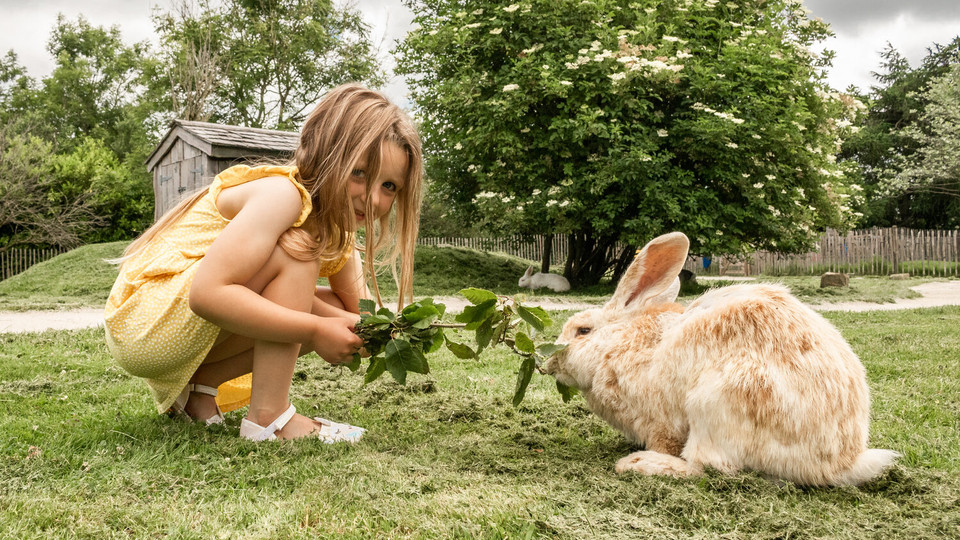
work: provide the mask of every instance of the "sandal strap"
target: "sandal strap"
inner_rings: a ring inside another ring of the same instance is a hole
[[[194,392],[208,395],[216,397],[218,394],[218,389],[216,388],[201,384],[191,383],[187,385],[187,389],[191,392]]]
[[[260,432],[254,435],[245,437],[251,440],[256,441],[271,440],[275,438],[275,433],[284,427],[296,413],[296,409],[294,405],[290,404],[289,408],[274,420],[270,425],[261,428]],[[245,419],[244,424],[256,426],[257,425]]]

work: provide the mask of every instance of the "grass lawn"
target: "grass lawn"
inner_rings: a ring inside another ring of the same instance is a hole
[[[298,365],[291,396],[299,410],[364,426],[369,435],[357,446],[325,445],[307,441],[254,444],[237,436],[242,410],[227,415],[227,425],[210,428],[156,415],[143,383],[114,366],[104,347],[102,329],[0,336],[0,537],[5,538],[649,538],[960,538],[960,353],[960,307],[902,311],[828,314],[864,361],[873,397],[871,447],[893,449],[905,455],[893,470],[861,488],[805,488],[768,481],[751,472],[729,477],[710,471],[704,478],[683,480],[614,474],[613,462],[635,448],[585,408],[580,397],[563,404],[550,379],[536,375],[520,408],[510,406],[517,360],[502,350],[487,351],[481,361],[460,360],[444,350],[430,356],[432,374],[411,374],[405,387],[385,376],[364,387],[361,374],[331,367],[312,355]],[[507,289],[514,269],[509,260],[498,278]],[[554,312],[558,325],[570,313]],[[20,304],[33,301],[24,293]]]

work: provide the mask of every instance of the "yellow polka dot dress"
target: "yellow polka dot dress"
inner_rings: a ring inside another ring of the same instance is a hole
[[[224,189],[269,176],[287,177],[300,190],[303,210],[293,227],[301,226],[312,210],[309,194],[296,179],[297,168],[287,166],[253,166],[238,165],[224,171],[214,179],[208,191],[187,213],[152,240],[144,249],[123,264],[108,299],[105,310],[106,339],[109,350],[120,366],[130,373],[146,380],[159,412],[166,412],[188,382],[214,344],[220,328],[190,311],[188,295],[193,278],[206,252],[229,221],[218,212],[215,202],[220,192]],[[221,385],[217,401],[223,411],[233,410],[249,403],[250,374]],[[353,253],[351,244],[340,261],[321,270],[321,278],[336,273]]]

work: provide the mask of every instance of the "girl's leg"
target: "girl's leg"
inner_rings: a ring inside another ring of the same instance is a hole
[[[253,372],[253,389],[248,416],[249,421],[265,426],[271,422],[289,406],[289,389],[297,356],[311,352],[299,344],[260,341],[224,332],[192,379],[193,382],[215,387],[222,383],[247,373]],[[291,258],[278,247],[264,270],[246,285],[268,299],[291,309],[308,310],[319,316],[347,315],[338,299],[328,288],[314,286],[317,269],[315,263],[304,263]],[[313,420],[298,414],[277,435],[282,438],[294,438],[306,435],[319,428]],[[187,405],[187,412],[195,417],[202,418],[212,415],[216,410],[213,397],[194,393]]]

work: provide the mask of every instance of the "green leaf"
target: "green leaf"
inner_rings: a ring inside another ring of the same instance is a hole
[[[407,371],[424,374],[429,373],[429,368],[426,359],[421,352],[413,347],[410,342],[402,339],[394,339],[387,343],[385,351],[386,357],[386,368],[398,383],[405,384],[406,375]]]
[[[542,331],[553,322],[552,321],[546,311],[539,307],[527,307],[520,305],[517,308],[519,316],[532,327],[538,331]]]
[[[437,315],[431,315],[422,319],[411,325],[413,328],[420,329],[426,329],[430,327],[433,322],[437,317]]]
[[[353,358],[351,362],[345,365],[351,372],[355,372],[361,367],[362,363],[362,359],[359,353],[354,353]]]
[[[561,395],[563,402],[569,402],[572,398],[574,396],[578,394],[578,389],[564,385],[557,380],[556,385],[558,391]]]
[[[466,323],[466,329],[473,330],[477,328],[482,322],[493,314],[495,310],[496,299],[484,301],[480,304],[473,306],[466,306],[463,312],[457,315],[455,319],[457,322]]]
[[[360,299],[359,304],[359,309],[360,313],[368,313],[372,314],[376,313],[377,308],[375,300],[367,299]]]
[[[369,316],[363,319],[364,324],[369,325],[377,325],[384,324],[388,325],[393,323],[394,319],[383,316],[378,314]]]
[[[523,332],[516,332],[514,347],[521,352],[528,354],[533,354],[536,350],[534,343],[530,337]]]
[[[420,304],[416,303],[408,306],[401,312],[402,318],[407,322],[415,324],[427,320],[427,325],[439,315],[439,310],[432,303]],[[425,328],[425,326],[418,328]]]
[[[477,354],[469,346],[455,342],[447,338],[445,340],[447,348],[457,357],[461,359],[472,359],[477,357]]]
[[[368,384],[381,376],[384,372],[386,367],[385,358],[382,356],[375,356],[371,358],[370,364],[367,369],[364,378],[364,384]]]
[[[462,295],[474,305],[478,305],[491,300],[496,301],[497,297],[495,293],[487,290],[475,288],[467,288],[459,291],[461,295]]]
[[[431,343],[428,348],[426,348],[424,352],[429,354],[435,352],[444,345],[445,337],[444,332],[440,329],[436,329],[441,331],[438,331],[433,337]]]
[[[531,379],[535,366],[535,360],[531,357],[527,357],[522,362],[517,377],[515,393],[513,399],[513,404],[516,408],[522,402],[528,385]]]
[[[555,344],[545,343],[537,346],[537,352],[544,357],[548,358],[556,353],[565,349],[568,345],[559,344]]]
[[[488,346],[493,335],[493,318],[488,318],[483,321],[475,331],[475,337],[477,345],[477,354]]]

